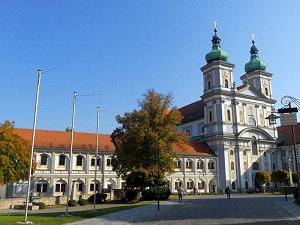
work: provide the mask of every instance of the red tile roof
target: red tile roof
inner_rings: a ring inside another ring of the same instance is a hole
[[[36,130],[35,139],[35,149],[45,149],[45,151],[54,150],[70,150],[71,132],[64,131],[42,130]],[[80,150],[95,151],[96,147],[96,134],[92,133],[74,132],[74,137],[73,150],[77,151]],[[205,142],[201,142],[191,141],[190,145],[186,145],[186,150],[184,151],[178,147],[174,146],[173,148],[176,153],[185,155],[206,156],[216,156],[213,152]],[[98,141],[99,139],[98,146],[99,152],[114,152],[115,148],[112,142],[109,134],[98,134]],[[32,129],[15,128],[14,132],[18,134],[25,139],[31,141],[32,139]]]
[[[185,123],[199,119],[204,118],[204,101],[202,100],[198,100],[200,101],[197,101],[181,108],[179,108],[179,110],[184,118],[183,117],[182,123]]]

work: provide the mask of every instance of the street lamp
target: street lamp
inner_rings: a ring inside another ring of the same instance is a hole
[[[99,129],[100,113],[100,107],[97,107],[97,126],[96,143],[96,147],[95,164],[95,175],[94,179],[95,183],[94,190],[94,206],[93,210],[95,213],[96,209],[95,211],[96,199],[96,184],[97,172],[98,152],[98,137]]]

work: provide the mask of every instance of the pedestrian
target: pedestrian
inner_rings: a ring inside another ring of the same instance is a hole
[[[193,189],[194,195],[195,198],[197,195],[198,190],[197,189],[194,185]]]
[[[227,193],[227,199],[230,199],[230,189],[228,185],[226,189],[225,190],[226,195]]]
[[[179,188],[177,189],[179,201],[180,204],[182,202],[182,198],[184,191],[184,190],[180,185]]]

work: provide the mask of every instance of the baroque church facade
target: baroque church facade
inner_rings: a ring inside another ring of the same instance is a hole
[[[266,71],[266,64],[259,59],[257,48],[253,37],[250,60],[245,66],[245,74],[240,77],[243,85],[237,86],[234,79],[234,64],[228,62],[228,54],[222,50],[220,45],[221,39],[215,27],[212,39],[212,51],[205,56],[207,64],[201,68],[203,79],[203,93],[200,100],[185,106],[179,109],[183,117],[182,123],[176,127],[178,131],[184,131],[188,133],[191,141],[185,151],[174,149],[178,156],[175,162],[175,170],[173,174],[166,174],[167,185],[174,194],[181,184],[189,193],[195,185],[199,191],[204,193],[221,192],[228,186],[233,190],[243,192],[252,187],[258,187],[254,180],[255,172],[260,171],[267,171],[271,174],[280,164],[280,157],[276,152],[277,140],[277,129],[265,119],[274,109],[275,101],[272,94],[272,74]],[[69,154],[70,144],[70,132],[61,131],[37,130],[34,151],[36,158],[37,166],[32,178],[31,192],[35,195],[42,196],[64,196],[68,188],[71,193],[72,185],[76,185],[76,191],[77,197],[82,194],[89,195],[107,188],[119,189],[124,188],[125,182],[112,170],[111,159],[114,151],[114,147],[108,134],[99,134],[99,158],[95,159],[96,151],[96,134],[74,132],[73,156]],[[10,183],[5,191],[0,192],[1,197],[22,197],[26,195],[27,182]],[[32,129],[15,128],[15,132],[27,140],[31,139]],[[69,169],[71,159],[73,167]],[[95,170],[97,170],[97,176],[95,180]],[[70,172],[70,181],[67,179]]]
[[[219,188],[224,188],[228,186],[232,189],[242,192],[251,187],[260,187],[255,183],[254,179],[256,171],[267,171],[271,174],[277,167],[278,161],[278,157],[273,153],[276,149],[277,143],[277,129],[266,119],[274,110],[275,101],[272,94],[272,74],[266,71],[266,64],[258,58],[258,50],[255,44],[254,35],[252,37],[252,45],[250,51],[250,61],[245,64],[245,73],[240,78],[243,84],[237,87],[234,77],[234,64],[228,62],[228,53],[222,50],[220,45],[221,39],[215,27],[212,39],[212,51],[208,53],[205,57],[207,64],[201,67],[203,79],[203,93],[200,100],[183,107],[179,109],[184,117],[181,125],[177,127],[178,131],[186,131],[192,141],[206,142],[218,158],[218,184]]]

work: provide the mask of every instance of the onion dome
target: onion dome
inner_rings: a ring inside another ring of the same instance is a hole
[[[215,33],[213,37],[212,38],[212,43],[213,43],[212,47],[212,51],[205,56],[205,58],[208,64],[209,63],[215,61],[222,60],[227,62],[228,54],[227,52],[221,50],[220,41],[221,41],[220,37],[217,33],[216,22],[214,22],[215,26],[214,31]]]
[[[256,46],[255,45],[254,35],[252,33],[252,44],[253,44],[250,51],[251,55],[250,61],[246,64],[245,65],[245,72],[247,73],[256,70],[261,70],[265,71],[266,67],[266,63],[260,60],[258,56],[258,50]]]

